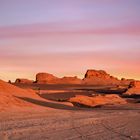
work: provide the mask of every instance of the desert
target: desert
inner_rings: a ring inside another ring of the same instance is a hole
[[[140,140],[140,0],[0,0],[0,140]]]
[[[8,83],[1,80],[0,83],[0,138],[3,140],[26,140],[30,139],[39,140],[37,139],[45,140],[49,139],[54,140],[63,140],[61,139],[69,140],[73,139],[75,140],[82,139],[86,140],[90,140],[97,139],[95,140],[106,139],[132,139],[136,140],[140,139],[140,121],[139,123],[140,115],[140,110],[139,81],[125,82],[122,85],[122,80],[113,77],[103,71],[93,70],[88,70],[85,75],[84,79],[79,79],[77,77],[71,78],[57,78],[51,74],[45,73],[36,75],[36,81],[30,82],[27,80],[23,80],[26,82],[18,82]],[[79,83],[75,83],[75,79],[78,79]],[[85,81],[87,77],[89,82]]]

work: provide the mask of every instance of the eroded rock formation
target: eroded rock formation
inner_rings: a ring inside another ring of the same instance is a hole
[[[140,95],[140,81],[132,81],[129,86],[128,89],[124,94],[125,95],[131,95],[129,96],[134,95]]]
[[[59,78],[51,74],[47,73],[38,73],[36,76],[36,83],[45,84],[81,84],[82,82],[82,80],[76,77],[77,76],[73,77],[67,77]]]
[[[60,78],[58,78],[51,74],[47,73],[38,73],[36,76],[36,83],[43,84],[45,84],[50,83],[48,84],[52,83],[56,83],[54,82],[59,79]]]
[[[19,78],[17,79],[16,79],[15,83],[21,83],[26,84],[30,84],[34,82],[33,80],[25,79]]]
[[[75,105],[80,106],[94,107],[106,105],[111,105],[122,104],[126,104],[127,102],[122,98],[117,95],[113,94],[109,94],[111,95],[106,95],[102,96],[104,95],[99,95],[92,97],[84,96],[82,95],[78,95],[75,97],[70,98],[69,101]]]
[[[102,70],[87,70],[86,75],[85,73],[85,78],[83,80],[85,84],[100,85],[119,85],[120,84],[120,80],[119,80],[115,77],[114,77]]]

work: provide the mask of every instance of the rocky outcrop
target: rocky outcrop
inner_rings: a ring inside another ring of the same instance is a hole
[[[34,82],[33,80],[25,79],[17,78],[19,79],[16,79],[15,83],[28,84],[30,84]]]
[[[64,77],[59,79],[58,83],[65,84],[82,84],[82,80],[80,79],[76,76],[72,77]]]
[[[114,77],[102,70],[88,70],[85,75],[85,78],[83,80],[85,84],[100,85],[119,85],[120,84],[120,80],[118,80],[118,79]]]
[[[106,95],[102,96],[104,95],[99,95],[92,97],[85,96],[81,95],[78,95],[75,97],[70,98],[69,101],[75,105],[80,106],[92,107],[96,107],[106,105],[111,105],[122,104],[126,104],[127,102],[122,98],[117,95],[113,94],[108,94],[110,95]]]
[[[76,77],[77,76],[73,77],[67,77],[59,78],[51,74],[47,73],[38,73],[36,76],[36,83],[43,84],[81,84],[82,82],[82,80]]]
[[[90,69],[89,71],[88,69],[83,80],[84,82],[84,84],[99,85],[119,85],[117,86],[122,85],[129,85],[130,83],[131,82],[135,80],[131,79],[127,79],[123,78],[120,80],[117,78],[113,76],[112,76],[105,71],[103,70],[96,70]]]
[[[87,70],[86,75],[85,73],[85,78],[96,78],[96,77],[100,78],[109,79],[110,77],[111,76],[104,71],[102,70]]]
[[[130,83],[134,81],[134,79],[130,79],[122,78],[121,81],[121,85],[130,85]]]
[[[38,73],[36,76],[36,83],[43,84],[49,84],[54,83],[60,78],[58,78],[51,74],[47,73]]]
[[[140,81],[132,81],[129,86],[127,90],[124,94],[125,95],[130,95],[128,96],[135,95],[140,95]]]

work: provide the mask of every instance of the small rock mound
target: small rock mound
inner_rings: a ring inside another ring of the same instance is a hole
[[[96,95],[98,96],[91,97],[80,95],[76,95],[76,97],[70,98],[69,101],[75,105],[82,106],[92,107],[96,107],[106,105],[111,105],[122,104],[126,104],[127,102],[122,98],[117,95],[113,94],[108,94],[110,95],[104,95],[106,96],[100,95]]]
[[[129,86],[128,89],[124,94],[125,95],[131,95],[129,96],[134,95],[140,95],[140,81],[132,81]]]
[[[15,83],[28,84],[34,83],[33,82],[33,80],[25,79],[20,78],[16,79]]]

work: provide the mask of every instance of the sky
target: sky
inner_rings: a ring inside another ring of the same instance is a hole
[[[123,77],[131,79],[140,79],[140,5],[140,0],[0,0],[0,79],[7,80],[14,80],[17,78],[24,78],[35,79],[35,73],[42,72],[52,73],[57,76],[62,77],[65,75],[70,76],[78,75],[82,79],[87,69],[102,69],[119,78]]]

